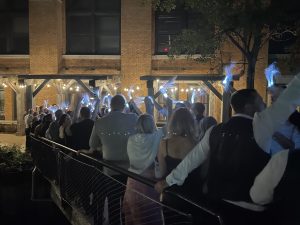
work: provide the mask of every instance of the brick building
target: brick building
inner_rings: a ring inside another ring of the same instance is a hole
[[[186,60],[184,56],[171,60],[166,55],[167,48],[175,33],[188,26],[189,14],[179,10],[170,14],[155,12],[148,1],[134,0],[112,0],[108,1],[80,0],[0,0],[0,26],[4,27],[5,32],[0,35],[0,75],[15,82],[13,77],[20,74],[39,75],[53,74],[58,76],[73,74],[87,75],[94,74],[106,74],[113,75],[113,79],[121,82],[117,91],[122,91],[132,85],[139,86],[140,90],[135,94],[141,96],[146,94],[146,82],[139,79],[141,75],[186,74],[219,74],[218,62],[212,60],[205,63],[200,63],[193,60]],[[2,85],[0,90],[1,102],[0,109],[6,120],[16,120],[17,116],[16,95],[11,87]],[[266,84],[263,72],[268,63],[268,46],[266,45],[259,55],[257,64],[255,85],[262,96],[266,96]],[[242,55],[230,42],[224,44],[222,51],[223,63],[236,62],[246,71],[247,66]],[[55,104],[57,100],[57,91],[51,83],[43,88],[34,99],[33,105],[42,105],[45,99],[51,104]],[[221,101],[208,90],[206,99],[210,114],[220,120],[221,106]],[[186,100],[189,93],[185,91],[191,87],[197,87],[197,83],[188,81],[178,84],[176,99]],[[234,84],[236,89],[244,87],[246,78],[243,76]],[[159,83],[154,82],[155,88],[159,88]],[[215,82],[214,87],[221,89]],[[34,88],[34,83],[29,84]]]

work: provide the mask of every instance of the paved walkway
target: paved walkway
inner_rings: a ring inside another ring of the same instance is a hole
[[[18,145],[24,148],[25,146],[25,136],[17,136],[14,134],[8,134],[0,133],[0,144],[11,145]]]

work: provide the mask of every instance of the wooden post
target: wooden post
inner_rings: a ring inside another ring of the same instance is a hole
[[[25,127],[24,114],[26,110],[25,107],[25,88],[18,88],[17,97],[17,131],[16,135],[20,136],[25,135]]]
[[[147,82],[148,96],[149,96],[153,97],[154,95],[153,80],[147,80]]]
[[[32,109],[33,105],[33,98],[32,85],[27,85],[25,91],[25,110],[27,111],[28,109]]]
[[[223,104],[222,105],[222,122],[227,122],[229,120],[230,116],[230,110],[231,110],[230,106],[230,102],[231,92],[229,91],[224,91],[223,93],[222,100]]]

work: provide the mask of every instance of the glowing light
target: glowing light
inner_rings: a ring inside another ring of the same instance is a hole
[[[155,81],[159,82],[159,79],[158,79]]]
[[[112,88],[115,90],[117,90],[117,87]]]
[[[162,95],[166,98],[168,98],[168,94],[166,93],[165,93]]]
[[[179,88],[175,87],[175,91],[179,90],[177,89]]]
[[[232,74],[232,70],[235,66],[235,63],[233,62],[231,63],[230,64],[230,65],[224,67],[225,74],[225,78],[222,82],[224,86],[226,92],[227,91],[228,91],[230,87],[230,84],[233,78]]]
[[[191,86],[190,90],[192,91],[193,89]]]
[[[171,89],[172,94],[174,91],[174,89]]]
[[[188,89],[184,90],[187,92],[190,90]]]
[[[184,89],[181,89],[181,92],[184,92]]]
[[[66,88],[64,85],[63,89],[65,90]]]
[[[68,89],[71,91],[74,89],[71,87]]]
[[[138,86],[137,85],[136,90],[140,90],[140,87]]]
[[[274,85],[274,81],[275,77],[280,75],[280,72],[277,66],[276,67],[276,62],[274,62],[268,66],[265,70],[265,75],[268,83],[268,87],[270,87]]]
[[[202,90],[199,88],[196,90],[200,92]]]
[[[47,88],[51,87],[49,86],[51,85],[47,84]]]

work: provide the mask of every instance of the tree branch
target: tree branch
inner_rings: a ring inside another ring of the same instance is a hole
[[[238,41],[233,38],[230,34],[226,33],[226,34],[229,38],[232,43],[246,56],[249,54],[238,42]]]

